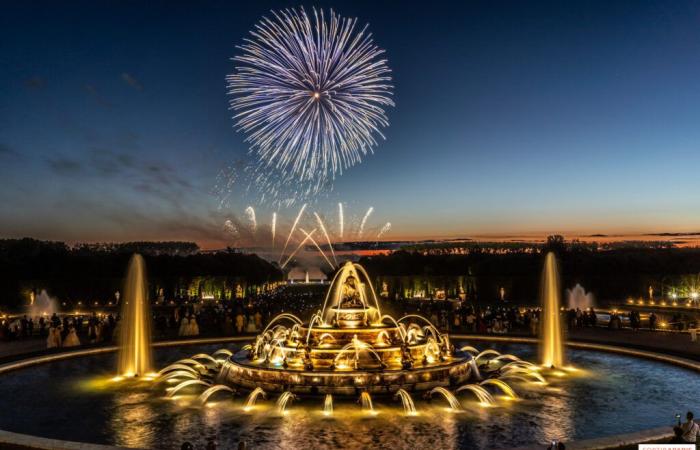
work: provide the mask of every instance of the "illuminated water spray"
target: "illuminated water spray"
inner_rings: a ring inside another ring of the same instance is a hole
[[[118,374],[124,376],[142,376],[152,371],[153,363],[151,348],[150,306],[148,300],[144,258],[138,254],[133,254],[129,264],[124,289],[124,296],[122,301],[119,340],[118,365]]]
[[[288,245],[291,238],[304,212],[307,205],[308,204],[303,204],[295,220],[287,238],[285,242],[284,246],[280,255],[280,262]]]
[[[303,228],[299,228],[299,229],[306,237],[305,241],[307,238],[313,244],[329,265],[333,269],[335,269],[335,265],[329,260],[325,253],[321,248],[318,243],[314,240],[310,233],[307,233]]]
[[[283,264],[281,264],[280,268],[284,268],[291,260],[296,253],[301,249],[306,242],[312,239],[312,235],[318,230],[314,229],[311,232],[307,233],[305,233],[306,237],[304,239],[289,256],[285,261]]]
[[[324,415],[329,416],[333,414],[333,399],[331,394],[327,394],[324,401],[324,412],[323,410]]]
[[[560,321],[560,295],[559,276],[556,258],[553,252],[549,252],[546,256],[544,269],[542,275],[542,309],[540,354],[542,366],[551,367],[562,367],[564,362],[563,341],[562,331]]]
[[[315,212],[314,211],[314,215],[325,237],[327,242],[330,249],[331,254],[336,266],[338,265],[337,261],[331,241],[330,237],[326,229],[324,224],[319,215]]]

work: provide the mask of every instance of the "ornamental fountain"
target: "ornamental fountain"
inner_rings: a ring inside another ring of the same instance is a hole
[[[429,320],[417,315],[409,315],[397,320],[382,311],[369,277],[360,265],[348,262],[336,273],[321,309],[306,322],[291,314],[282,314],[273,319],[252,344],[225,361],[217,378],[218,382],[251,389],[260,387],[267,392],[289,392],[300,394],[358,395],[359,392],[396,394],[401,388],[405,391],[428,391],[436,387],[458,385],[471,378],[470,354],[454,350],[447,335],[439,332]]]
[[[293,314],[285,313],[275,317],[253,341],[235,353],[223,348],[210,355],[200,353],[167,366],[155,375],[155,382],[174,385],[165,389],[169,398],[176,398],[186,391],[197,389],[205,391],[197,398],[202,405],[217,392],[248,395],[242,410],[248,412],[255,408],[257,399],[277,392],[276,411],[284,416],[290,403],[305,398],[316,398],[325,416],[334,415],[334,399],[356,399],[364,413],[377,414],[371,396],[382,396],[402,403],[405,416],[414,416],[418,414],[411,395],[419,394],[426,400],[443,399],[451,412],[463,411],[458,395],[470,395],[479,407],[496,406],[496,399],[518,400],[519,396],[507,382],[544,386],[548,385],[539,367],[510,354],[502,354],[493,348],[481,351],[471,345],[455,349],[447,334],[442,333],[427,319],[418,315],[407,315],[398,319],[383,313],[369,277],[360,265],[346,262],[334,277],[321,308],[305,322]]]
[[[118,376],[123,377],[137,377],[152,373],[153,364],[151,343],[150,308],[148,298],[144,259],[140,254],[133,254],[128,267],[124,290],[123,302],[121,306],[121,316],[119,334],[118,367]]]

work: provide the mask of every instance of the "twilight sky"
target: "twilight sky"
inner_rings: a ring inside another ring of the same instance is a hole
[[[434,2],[328,1],[301,4],[305,7],[320,6],[369,24],[377,43],[385,49],[394,77],[396,107],[389,111],[390,126],[375,153],[336,182],[335,190],[309,208],[332,220],[338,200],[346,203],[346,215],[357,221],[369,206],[375,207],[369,225],[374,231],[390,220],[393,226],[386,238],[460,237],[477,235],[539,233],[617,233],[698,231],[700,206],[697,194],[700,136],[700,3],[687,1],[651,2],[642,1],[528,2],[522,1]],[[0,237],[28,236],[69,241],[194,240],[206,247],[221,247],[227,239],[222,227],[226,218],[241,217],[250,200],[235,187],[228,206],[222,209],[213,192],[218,173],[247,152],[242,135],[234,130],[223,78],[234,69],[230,59],[255,22],[272,9],[301,5],[297,2],[36,2],[23,0],[2,2],[0,21]],[[297,209],[279,209],[280,228],[292,221]],[[272,209],[257,204],[258,222],[268,222]]]

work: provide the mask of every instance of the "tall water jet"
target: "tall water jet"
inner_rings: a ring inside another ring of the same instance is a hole
[[[283,257],[292,236],[304,212],[307,205],[303,204],[291,228],[287,238],[280,254],[280,257],[278,263],[281,263]]]
[[[120,324],[118,362],[118,373],[123,376],[141,376],[153,371],[153,364],[151,344],[151,321],[150,308],[147,291],[147,287],[144,258],[138,254],[134,254],[130,261],[125,282]]]
[[[580,284],[576,284],[571,290],[567,289],[568,305],[568,309],[576,309],[585,310],[589,308],[593,307],[594,301],[593,294],[590,292],[586,292],[584,288]]]
[[[54,298],[48,295],[47,290],[42,289],[38,295],[35,296],[32,292],[31,298],[31,302],[27,310],[28,314],[32,317],[41,316],[41,315],[48,316],[58,312],[58,301]]]
[[[333,414],[333,399],[331,394],[327,394],[324,401],[324,412],[323,410],[324,415],[329,416]]]
[[[563,338],[560,320],[560,294],[559,275],[556,258],[553,252],[549,252],[546,256],[544,269],[542,275],[542,307],[540,339],[540,356],[542,365],[549,367],[562,367],[564,362]]]

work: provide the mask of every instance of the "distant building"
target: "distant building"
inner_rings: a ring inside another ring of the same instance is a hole
[[[325,283],[327,280],[327,276],[321,271],[319,267],[293,267],[290,271],[287,276],[288,283]]]

